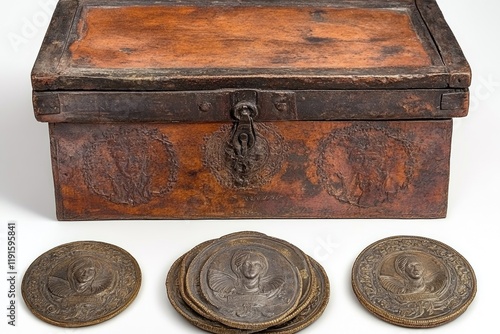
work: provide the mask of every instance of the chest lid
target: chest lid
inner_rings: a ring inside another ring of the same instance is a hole
[[[434,0],[317,0],[313,2],[301,0],[273,1],[249,0],[202,1],[198,0],[127,0],[60,0],[33,71],[32,84],[35,91],[58,90],[201,90],[239,87],[273,89],[335,89],[464,88],[470,85],[470,68]]]
[[[458,44],[434,0],[277,0],[273,1],[253,0],[128,0],[60,0],[53,17],[32,73],[35,114],[38,120],[50,122],[89,121],[224,121],[232,118],[225,111],[233,109],[242,96],[255,102],[260,111],[259,120],[413,119],[458,117],[467,115],[470,79],[470,68]]]

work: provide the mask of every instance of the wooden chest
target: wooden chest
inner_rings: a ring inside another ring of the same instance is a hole
[[[38,120],[49,123],[58,220],[208,218],[437,218],[446,216],[447,206],[452,118],[466,116],[469,102],[470,68],[434,0],[243,0],[128,0],[60,0],[32,73],[34,111]]]

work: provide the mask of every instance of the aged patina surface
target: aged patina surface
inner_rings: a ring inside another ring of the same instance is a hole
[[[328,302],[329,296],[329,280],[321,265],[294,246],[284,241],[257,232],[239,232],[200,244],[179,258],[172,266],[167,276],[166,284],[168,297],[174,308],[193,325],[213,333],[244,333],[248,332],[277,333],[294,333],[308,326],[322,314]]]
[[[476,292],[476,280],[474,272],[467,260],[452,248],[440,242],[427,238],[408,236],[398,236],[380,240],[367,247],[357,258],[352,270],[352,283],[354,291],[362,305],[376,316],[390,323],[406,327],[421,328],[433,327],[447,323],[453,320],[463,313],[474,299]]]
[[[79,327],[97,324],[114,317],[128,306],[135,298],[140,288],[141,282],[141,271],[135,259],[123,249],[110,244],[92,241],[79,241],[58,246],[39,256],[30,266],[23,277],[22,286],[22,295],[29,309],[39,318],[51,324],[63,327]]]
[[[49,123],[58,219],[68,220],[111,219],[230,218],[438,218],[446,216],[447,207],[452,118],[467,116],[469,101],[470,67],[434,0],[325,0],[249,1],[152,0],[132,1],[60,0],[32,73],[34,111],[37,120]]]

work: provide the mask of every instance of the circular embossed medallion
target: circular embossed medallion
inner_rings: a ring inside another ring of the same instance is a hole
[[[214,333],[262,333],[291,334],[297,332],[313,323],[324,311],[329,299],[329,282],[326,273],[319,264],[296,247],[280,239],[270,237],[259,232],[245,231],[226,235],[218,239],[201,243],[180,257],[172,266],[167,276],[166,283],[167,295],[174,308],[193,325],[206,331]]]
[[[330,195],[342,202],[361,207],[375,207],[385,202],[389,202],[401,192],[406,189],[413,175],[414,160],[412,154],[411,142],[406,138],[404,133],[386,126],[369,123],[360,125],[353,125],[334,131],[319,144],[320,153],[317,163],[318,168],[317,172],[322,185]]]
[[[48,251],[37,258],[30,266],[23,277],[22,286],[22,295],[29,309],[39,318],[54,325],[65,327],[80,327],[96,324],[109,319],[118,314],[132,302],[138,293],[141,283],[141,271],[135,259],[128,253],[119,247],[101,242],[87,241],[82,241],[62,245]]]
[[[284,241],[258,233],[241,232],[222,237],[200,251],[191,262],[185,276],[187,300],[199,307],[207,317],[234,328],[260,330],[289,320],[304,308],[312,297],[314,280],[311,273],[311,265],[306,255],[294,246]]]
[[[85,182],[91,191],[105,198],[111,202],[119,204],[136,205],[148,203],[154,197],[170,192],[177,179],[178,163],[172,145],[166,136],[157,130],[143,127],[118,126],[114,127],[103,133],[92,142],[84,147],[84,176]]]
[[[216,321],[211,320],[206,318],[195,311],[188,305],[181,294],[181,290],[184,284],[182,273],[182,264],[188,252],[175,261],[168,273],[166,281],[166,285],[167,295],[170,302],[176,310],[180,314],[193,325],[208,332],[222,334],[252,333],[255,331],[246,331],[229,327]],[[330,288],[328,277],[321,265],[311,258],[309,258],[313,268],[313,274],[317,277],[312,298],[307,305],[299,314],[292,319],[282,324],[258,332],[260,333],[287,334],[296,333],[310,325],[321,316],[327,305],[329,300]]]
[[[474,298],[476,291],[476,282],[475,275],[471,266],[460,254],[448,246],[437,241],[420,237],[398,236],[381,240],[367,247],[357,258],[352,269],[352,283],[354,292],[363,306],[380,318],[390,323],[406,327],[421,328],[434,327],[452,321],[466,310]]]
[[[232,140],[232,131],[233,127],[229,125],[222,126],[221,128],[206,139],[204,150],[204,162],[210,169],[219,183],[227,188],[244,189],[248,189],[257,188],[269,182],[280,170],[287,151],[284,139],[277,131],[274,126],[260,123],[254,124],[255,134],[255,142],[251,145],[244,145],[238,141]]]
[[[302,285],[299,271],[284,256],[273,249],[259,245],[235,246],[229,246],[218,252],[207,260],[200,273],[200,283],[202,295],[207,302],[206,306],[207,312],[217,320],[233,327],[247,329],[263,329],[267,327],[293,311],[298,306]]]

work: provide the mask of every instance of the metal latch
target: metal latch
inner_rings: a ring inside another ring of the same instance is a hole
[[[237,156],[243,159],[248,156],[249,153],[255,145],[256,139],[256,135],[253,123],[253,120],[258,114],[257,106],[250,102],[239,102],[234,106],[232,113],[233,118],[237,120],[233,130],[231,142]]]

